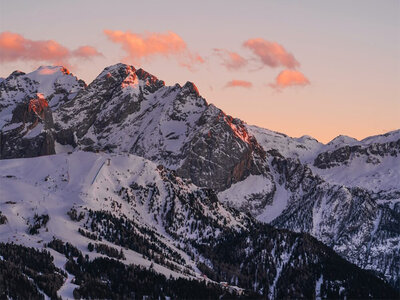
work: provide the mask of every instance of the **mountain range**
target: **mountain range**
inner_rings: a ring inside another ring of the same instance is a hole
[[[89,86],[62,67],[42,67],[28,74],[17,70],[0,82],[0,167],[1,171],[0,256],[3,269],[17,276],[22,284],[31,284],[31,295],[70,298],[156,297],[189,298],[237,297],[264,298],[393,298],[398,296],[400,281],[400,130],[359,140],[341,135],[325,145],[308,136],[297,138],[251,125],[230,116],[203,98],[194,83],[170,86],[147,72],[123,63],[105,68]],[[28,108],[28,103],[39,91],[49,102],[41,122]],[[7,296],[25,298],[10,280],[2,279]],[[26,269],[21,266],[26,250],[46,265],[37,264]],[[57,276],[59,284],[49,287],[42,276]],[[137,282],[139,275],[145,278],[139,288],[129,281]],[[112,274],[107,265],[113,265],[119,271]],[[126,284],[121,284],[121,278],[126,278]]]

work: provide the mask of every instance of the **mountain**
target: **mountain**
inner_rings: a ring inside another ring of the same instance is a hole
[[[278,227],[300,232],[307,232],[333,248],[345,258],[363,268],[377,271],[391,281],[394,286],[399,286],[400,262],[400,250],[398,246],[400,234],[399,228],[400,220],[400,158],[400,130],[368,138],[361,141],[340,137],[325,145],[318,143],[315,139],[305,138],[297,139],[252,126],[248,126],[250,132],[254,134],[266,152],[273,156],[270,160],[270,169],[275,179],[276,189],[267,189],[261,178],[254,178],[250,185],[244,181],[219,194],[222,199],[235,206],[247,210],[249,202],[260,197],[259,189],[262,195],[269,192],[271,201],[266,205],[251,211],[258,220],[266,222]],[[343,141],[350,144],[339,144]]]
[[[61,107],[55,119],[56,128],[59,132],[59,143],[64,144],[69,143],[81,149],[90,151],[97,150],[132,153],[162,164],[171,169],[176,170],[178,174],[191,179],[197,185],[222,190],[252,174],[262,174],[264,166],[262,162],[265,154],[259,145],[247,135],[243,122],[225,115],[221,110],[207,103],[200,95],[195,85],[188,81],[182,88],[179,84],[167,88],[163,82],[143,70],[122,64],[118,64],[107,68],[83,91],[67,104]]]
[[[143,289],[118,285],[118,278],[130,278],[129,268],[137,268],[148,278],[167,290],[180,277],[184,286],[193,280],[209,282],[207,286],[196,287],[205,293],[210,288],[213,299],[223,294],[230,298],[243,291],[250,298],[263,295],[270,298],[293,297],[353,297],[358,296],[393,297],[396,293],[382,280],[346,261],[329,248],[308,235],[293,233],[263,225],[246,215],[223,205],[212,190],[200,188],[176,176],[173,172],[143,158],[131,155],[100,154],[77,151],[71,154],[62,154],[25,159],[0,160],[2,201],[1,212],[5,219],[0,229],[0,252],[1,262],[6,264],[4,269],[14,268],[19,276],[31,278],[33,291],[51,296],[57,294],[63,297],[130,296]],[[19,269],[15,267],[20,260],[24,260],[27,252],[38,251],[25,248],[16,248],[15,244],[47,251],[31,254],[37,258],[37,263],[32,262],[28,269]],[[41,279],[44,275],[59,274],[53,286],[49,286]],[[155,272],[171,279],[152,278]],[[43,260],[40,256],[46,256],[46,265],[40,265]],[[109,274],[115,268],[121,273]],[[172,296],[161,291],[158,295]],[[0,282],[10,285],[6,278]],[[95,294],[101,288],[104,294]],[[218,282],[228,282],[228,287]]]
[[[70,166],[69,158],[74,157],[74,168],[82,161],[77,177],[81,184],[71,190],[62,188],[63,180],[59,178],[57,188],[47,187],[49,194],[38,194],[37,198],[46,201],[46,206],[58,206],[63,218],[49,216],[51,227],[64,222],[66,212],[79,216],[82,212],[87,224],[75,226],[69,236],[57,231],[56,237],[65,242],[83,239],[75,236],[78,229],[87,237],[106,239],[110,247],[131,245],[136,252],[159,263],[159,256],[168,261],[167,270],[176,270],[171,264],[178,264],[180,274],[187,272],[195,277],[201,272],[218,282],[223,281],[269,297],[317,297],[316,283],[320,283],[319,294],[339,297],[340,293],[361,297],[360,287],[374,295],[381,294],[351,277],[353,273],[371,283],[369,275],[338,257],[330,248],[351,262],[398,287],[400,258],[399,250],[400,196],[400,168],[399,164],[400,130],[359,141],[342,135],[325,145],[310,137],[292,138],[283,134],[260,128],[231,117],[201,97],[195,85],[190,82],[169,87],[161,80],[143,70],[122,63],[107,68],[88,86],[61,67],[45,67],[28,74],[19,74],[19,82],[35,82],[28,84],[18,83],[18,98],[11,94],[14,73],[0,83],[1,158],[32,157],[57,153],[59,155],[25,160],[47,171],[49,178],[60,176],[58,168],[68,175]],[[34,92],[43,92],[48,99],[61,99],[47,109],[42,122],[35,122],[35,115],[27,113],[28,101]],[[107,194],[90,194],[85,190],[96,182],[95,171],[100,173],[114,165],[117,160],[119,167],[101,183],[106,187]],[[140,247],[133,246],[139,236],[116,241],[112,236],[124,236],[124,227],[142,234],[140,241],[157,241],[158,247],[146,242]],[[131,170],[142,164],[150,164],[149,170],[143,168],[139,175],[132,175],[125,168]],[[37,218],[26,216],[35,228],[43,222],[38,211]],[[168,189],[156,181],[160,173],[170,181]],[[12,174],[19,166],[8,163],[24,160],[3,160]],[[337,269],[330,269],[333,263],[347,270],[341,278]],[[48,69],[55,71],[42,78],[36,74]],[[79,279],[81,295],[89,283]],[[11,194],[30,188],[16,185]],[[127,259],[126,263],[150,265],[141,261]],[[94,206],[90,197],[98,199],[102,206]],[[22,174],[15,180],[18,184],[28,177]],[[81,253],[89,253],[86,245],[78,247]],[[63,202],[51,197],[57,190]],[[121,211],[124,202],[136,204]],[[313,266],[309,261],[318,261],[324,268]],[[288,281],[297,283],[289,290],[285,285]],[[28,242],[25,234],[23,245],[38,246]],[[17,227],[17,232],[26,232],[26,227]],[[90,262],[78,268],[92,268]],[[165,288],[175,283],[164,281]],[[26,208],[27,193],[22,196]],[[325,243],[329,249],[308,234]],[[75,272],[76,279],[84,275]],[[165,189],[169,190],[168,196],[162,193]],[[278,230],[262,223],[270,223]],[[147,209],[137,209],[143,204]],[[158,273],[165,269],[156,267]],[[112,165],[107,166],[108,157]]]
[[[53,120],[51,111],[56,109],[61,104],[70,100],[75,97],[77,93],[85,88],[86,84],[73,75],[65,67],[41,67],[35,71],[28,74],[19,71],[15,71],[0,83],[0,158],[29,157],[51,154],[55,153],[54,145]],[[42,93],[49,103],[49,108],[45,109],[42,123],[36,125],[34,113],[28,115],[28,106],[29,100],[35,97],[37,93]]]

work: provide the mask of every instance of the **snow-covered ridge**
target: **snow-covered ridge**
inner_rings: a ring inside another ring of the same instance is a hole
[[[13,243],[40,249],[55,239],[64,243],[69,242],[91,260],[100,257],[106,257],[111,254],[94,251],[89,245],[100,244],[124,255],[118,258],[120,263],[138,265],[173,278],[181,277],[214,283],[203,274],[206,270],[212,277],[214,272],[226,282],[220,284],[228,289],[241,290],[240,286],[260,294],[266,294],[268,290],[274,294],[301,295],[304,291],[313,296],[315,291],[309,290],[301,284],[289,290],[282,280],[289,277],[291,281],[296,281],[292,274],[301,274],[301,281],[310,280],[312,288],[317,284],[324,286],[324,291],[336,280],[347,282],[346,292],[352,293],[353,287],[365,284],[352,278],[359,276],[373,281],[372,275],[350,266],[328,248],[310,237],[256,225],[254,220],[221,204],[210,189],[201,189],[178,177],[174,173],[143,158],[127,154],[110,154],[76,151],[74,152],[33,158],[0,160],[0,190],[2,197],[0,203],[1,216],[6,220],[0,227],[0,242]],[[67,273],[66,279],[57,294],[68,299],[73,297],[73,290],[83,284],[73,281],[74,275]],[[68,258],[48,245],[46,248],[54,258],[55,265],[62,270],[67,270]],[[348,269],[339,273],[329,267],[334,264],[340,264]],[[260,278],[253,279],[254,273],[246,274],[257,266],[263,266],[258,270]],[[241,257],[232,261],[220,257],[221,253],[228,253],[229,257]],[[378,291],[373,287],[366,287],[369,293],[376,295]],[[211,247],[223,247],[224,251],[213,252]],[[127,243],[132,236],[139,237],[134,243]],[[381,288],[387,286],[383,281],[376,281]],[[47,221],[42,224],[36,221],[41,217]],[[129,235],[124,230],[125,226],[130,226]],[[251,233],[252,228],[258,232],[254,237]],[[231,237],[238,241],[229,245]],[[314,264],[322,266],[316,270]]]
[[[87,215],[88,210],[109,212],[118,217],[125,216],[150,230],[154,230],[161,235],[160,241],[184,257],[184,266],[190,273],[174,271],[161,264],[153,264],[156,271],[167,276],[194,278],[201,275],[194,263],[187,254],[176,248],[177,242],[184,243],[191,239],[198,242],[211,236],[217,236],[222,230],[213,230],[208,226],[198,227],[200,230],[192,231],[188,226],[196,221],[189,207],[183,202],[178,201],[178,195],[182,199],[183,195],[192,193],[201,193],[196,186],[185,183],[179,179],[174,179],[176,187],[170,184],[168,179],[162,176],[172,176],[165,173],[154,163],[139,157],[128,155],[112,155],[83,152],[76,152],[26,159],[0,160],[0,191],[1,195],[0,210],[7,219],[7,224],[0,227],[0,242],[11,242],[42,249],[45,244],[56,238],[74,245],[81,251],[92,259],[101,255],[89,251],[87,246],[92,240],[78,233],[78,229],[83,227],[84,221],[78,222],[71,220],[67,213],[73,208]],[[232,229],[242,227],[242,216],[232,216],[230,211],[221,206],[212,209],[199,202],[197,209],[204,210],[208,218],[220,226],[226,226]],[[135,251],[119,247],[125,254],[127,264],[142,265],[149,268],[152,260]],[[33,222],[35,215],[48,215],[50,219],[46,226],[47,230],[41,229],[38,235],[31,235],[27,233],[29,225]],[[159,208],[170,209],[170,204],[174,209],[174,213],[181,223],[168,224],[164,218],[167,211],[161,212]],[[154,194],[140,194],[138,187],[150,187]],[[60,267],[64,268],[63,262],[58,263]],[[177,240],[171,239],[172,232]],[[59,260],[57,253],[51,251]],[[129,191],[132,182],[134,188]],[[200,201],[200,194],[196,200]],[[104,241],[108,245],[116,246]],[[178,186],[179,190],[173,190]]]
[[[65,89],[54,89],[55,93],[65,95],[59,106],[54,106],[44,129],[41,123],[25,132],[19,132],[26,122],[30,126],[35,120],[33,115],[22,118],[28,109],[22,102],[27,101],[31,92],[39,87],[52,89],[51,79],[59,74],[61,79],[71,78],[67,71],[55,68],[43,68],[35,71],[37,82],[27,78],[18,92],[21,100],[18,109],[14,110],[16,106],[0,107],[4,123],[2,141],[2,158],[43,155],[58,152],[88,151],[109,153],[104,155],[123,155],[134,154],[174,170],[182,177],[192,180],[196,185],[217,190],[220,200],[246,212],[250,212],[260,221],[271,222],[283,228],[310,233],[327,243],[336,243],[337,250],[356,245],[374,231],[381,240],[368,241],[375,254],[382,243],[397,242],[396,238],[388,241],[382,231],[385,226],[394,222],[389,216],[397,216],[400,180],[399,150],[400,130],[358,141],[347,136],[339,136],[325,145],[309,136],[295,138],[255,126],[246,125],[243,121],[231,117],[201,97],[195,85],[189,81],[184,85],[165,86],[163,81],[141,69],[137,70],[133,66],[118,64],[107,68],[88,86],[82,86],[74,97]],[[385,272],[388,278],[395,278],[394,259],[388,266],[384,265],[387,258],[397,256],[392,247],[386,247],[388,251],[384,257],[375,256],[368,263],[368,267]],[[366,227],[360,227],[356,234],[344,225],[346,220],[334,215],[337,207],[342,207],[340,215],[353,216],[364,221]],[[0,86],[0,92],[14,91],[12,85],[2,82]],[[362,267],[366,266],[364,253],[361,258],[349,257]],[[12,82],[27,75],[15,71],[9,78]],[[337,240],[334,235],[352,236],[350,241]],[[149,180],[140,193],[150,193]],[[1,98],[0,103],[5,103],[12,98],[7,96],[5,101]],[[321,164],[315,164],[317,157],[321,157]],[[376,231],[369,230],[376,225]],[[323,221],[332,217],[328,223]]]
[[[263,146],[266,151],[274,149],[279,151],[279,153],[286,157],[297,158],[304,163],[312,163],[317,156],[320,153],[333,151],[342,147],[349,146],[367,146],[373,144],[380,144],[398,141],[400,138],[400,129],[383,134],[371,136],[360,141],[351,137],[343,135],[339,135],[326,144],[320,143],[314,138],[306,135],[299,138],[290,137],[285,134],[273,131],[253,125],[246,125],[250,133],[251,133],[256,137],[258,142]]]
[[[298,138],[293,138],[281,133],[262,128],[252,125],[246,125],[246,126],[250,133],[254,135],[260,145],[267,151],[272,150],[276,150],[282,155],[286,157],[298,158],[303,162],[309,162],[313,160],[316,153],[317,153],[323,149],[324,145],[313,138],[309,136],[305,136]]]
[[[394,130],[386,133],[384,134],[377,135],[368,137],[360,141],[364,144],[367,145],[375,143],[385,143],[399,140],[400,138],[400,129],[396,130]]]

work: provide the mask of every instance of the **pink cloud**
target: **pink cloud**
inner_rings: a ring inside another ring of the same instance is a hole
[[[260,38],[256,38],[254,39],[250,39],[244,42],[243,46],[249,49],[260,59],[263,64],[273,68],[277,67],[282,66],[292,69],[300,66],[300,64],[291,53],[288,53],[285,48],[281,45],[275,42],[271,42]]]
[[[178,57],[179,64],[190,69],[195,64],[204,63],[204,59],[200,55],[191,53],[183,39],[177,34],[170,31],[166,33],[151,33],[139,34],[128,31],[125,32],[117,30],[116,31],[110,30],[104,30],[104,33],[112,42],[121,44],[122,48],[127,54],[126,60],[135,63],[139,63],[143,60],[155,56],[159,55],[168,57],[172,55]]]
[[[222,65],[223,65],[229,70],[236,70],[242,68],[248,64],[248,61],[237,53],[233,52],[223,49],[214,49],[214,51],[222,60]]]
[[[252,87],[252,83],[247,81],[239,80],[231,80],[224,86],[227,87],[237,87],[250,88]]]
[[[306,78],[304,74],[298,71],[294,70],[282,70],[284,71],[280,72],[276,78],[274,83],[269,84],[269,86],[279,91],[280,90],[284,88],[295,86],[305,86],[310,84],[310,81]]]
[[[192,54],[189,52],[187,52],[185,56],[179,58],[179,62],[180,66],[184,67],[190,70],[190,71],[194,71],[195,70],[194,66],[198,64],[202,64],[206,62],[205,61],[202,56],[201,56],[197,54]]]
[[[77,57],[85,58],[86,59],[96,56],[101,56],[103,55],[94,48],[95,47],[89,46],[82,46],[77,49],[73,51],[73,55]]]
[[[0,62],[10,62],[19,60],[40,61],[48,61],[57,64],[64,63],[68,63],[68,60],[75,57],[83,57],[88,58],[96,55],[100,55],[100,53],[92,47],[88,46],[81,47],[74,51],[70,50],[64,46],[53,40],[40,40],[36,41],[24,38],[22,35],[10,32],[2,32],[0,35]],[[85,55],[81,54],[85,53]]]

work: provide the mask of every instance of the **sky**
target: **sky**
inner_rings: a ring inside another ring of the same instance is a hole
[[[204,98],[234,117],[238,117],[248,123],[297,137],[309,135],[325,143],[342,134],[360,139],[400,128],[400,0],[309,1],[265,1],[130,1],[72,0],[68,1],[40,0],[34,1],[0,0],[0,77],[6,77],[15,70],[30,72],[42,65],[64,65],[75,75],[89,83],[107,66],[122,62],[142,68],[163,80],[169,85],[193,81]]]

